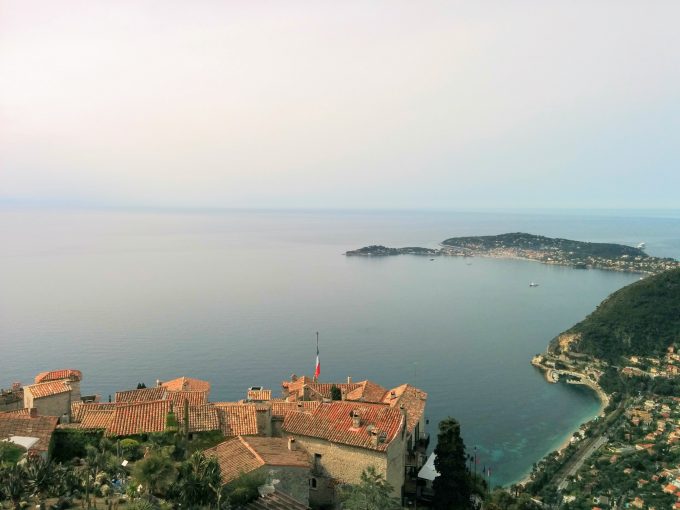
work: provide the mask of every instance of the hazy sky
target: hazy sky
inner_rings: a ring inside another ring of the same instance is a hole
[[[0,202],[58,203],[230,207],[680,207],[680,5],[679,1],[396,1],[128,1],[0,1]]]

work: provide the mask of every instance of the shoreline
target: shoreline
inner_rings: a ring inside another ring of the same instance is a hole
[[[476,258],[476,257],[493,259],[498,260],[513,260],[534,262],[549,266],[556,266],[574,269],[585,270],[595,270],[610,271],[635,275],[643,275],[647,276],[655,274],[654,273],[642,270],[635,270],[621,269],[606,267],[591,266],[583,268],[576,268],[573,264],[550,262],[528,257],[505,255],[500,255],[488,253],[476,253],[469,256],[444,253],[448,245],[439,245],[442,250],[442,256],[466,258]]]
[[[605,410],[610,401],[609,395],[607,395],[601,387],[595,383],[592,384],[580,384],[580,386],[586,386],[594,392],[600,402],[600,406],[597,414],[594,418],[602,418],[606,416]],[[566,448],[570,445],[573,434],[581,430],[581,427],[591,419],[580,423],[576,429],[570,432],[560,444],[556,450],[550,450],[538,460],[541,460],[554,451],[561,455]],[[517,481],[507,485],[504,488],[514,485],[518,485],[524,487],[531,481],[532,470],[528,470],[530,471]],[[538,369],[546,373],[549,368],[532,362],[532,365]],[[555,384],[568,384],[568,383],[560,381]]]

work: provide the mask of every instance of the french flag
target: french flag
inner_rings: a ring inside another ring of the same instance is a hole
[[[319,356],[318,335],[318,331],[317,333],[317,343],[316,362],[314,375],[314,379],[318,379],[318,378],[320,374],[320,365]]]

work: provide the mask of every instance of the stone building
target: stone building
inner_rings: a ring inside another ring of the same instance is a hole
[[[282,431],[308,452],[312,461],[312,474],[310,500],[316,504],[330,504],[335,501],[335,484],[359,484],[362,472],[371,465],[394,487],[394,497],[401,497],[405,480],[406,418],[403,410],[381,404],[337,401],[328,403],[321,403],[312,412],[300,411],[287,412],[283,420]]]
[[[80,385],[83,376],[80,371],[71,369],[55,370],[36,375],[35,383],[24,387],[24,395],[23,407],[29,409],[37,409],[38,414],[44,416],[55,416],[60,418],[64,421],[70,421],[71,403],[80,401],[81,396]]]
[[[26,448],[29,455],[39,455],[45,458],[49,455],[49,452],[52,436],[57,425],[58,419],[56,416],[38,416],[35,409],[29,410],[21,410],[4,413],[0,413],[0,441],[9,441],[22,446]]]
[[[216,457],[220,465],[223,485],[229,484],[244,474],[254,474],[261,473],[265,479],[265,485],[292,497],[306,506],[309,502],[310,483],[311,475],[310,471],[311,465],[308,453],[295,444],[295,440],[289,439],[266,437],[248,437],[238,436],[205,451],[206,455]]]

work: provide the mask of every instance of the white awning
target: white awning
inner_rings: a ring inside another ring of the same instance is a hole
[[[39,438],[23,436],[11,436],[4,441],[7,441],[23,447],[27,450],[31,448],[39,442]]]
[[[426,462],[420,470],[418,474],[418,478],[424,479],[429,481],[433,481],[440,474],[436,471],[434,463],[435,457],[434,451],[428,458]]]

